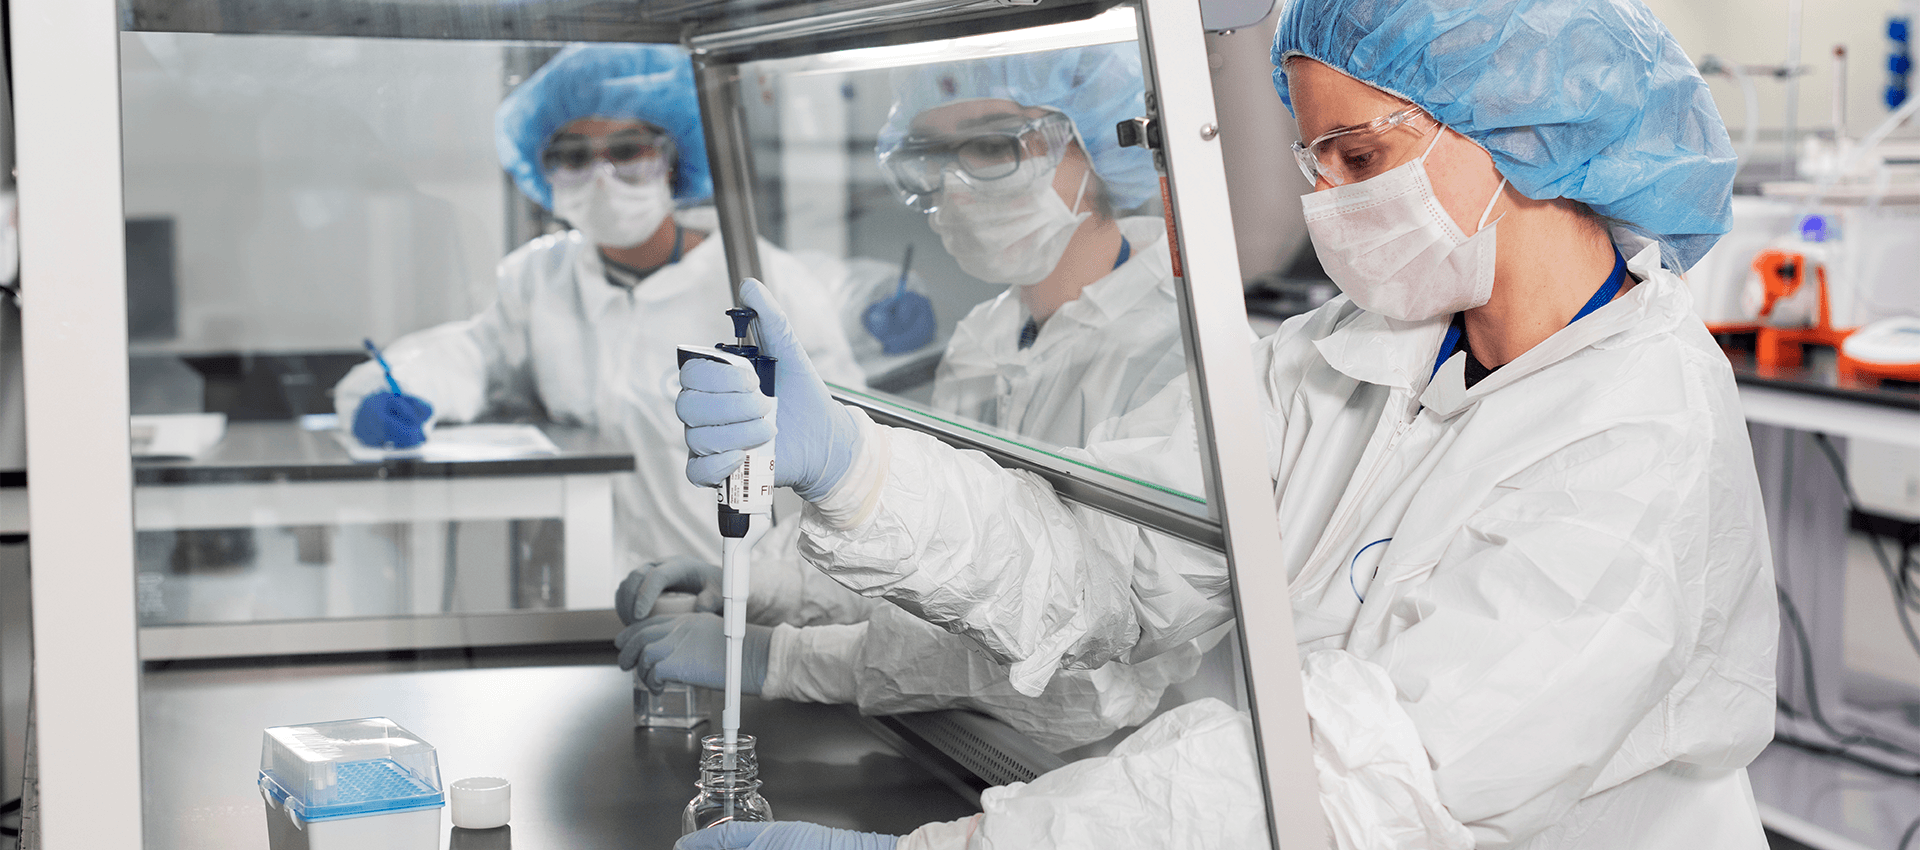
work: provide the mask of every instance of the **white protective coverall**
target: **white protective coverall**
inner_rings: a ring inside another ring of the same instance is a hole
[[[1638,285],[1466,389],[1459,353],[1428,378],[1448,320],[1402,323],[1360,311],[1343,298],[1291,321],[1257,347],[1284,568],[1288,573],[1324,805],[1340,848],[1765,848],[1744,767],[1772,737],[1777,617],[1765,526],[1747,433],[1728,364],[1691,310],[1685,283],[1658,266],[1658,248],[1617,231]],[[967,635],[1012,665],[1016,684],[1044,683],[1056,666],[1097,664],[1190,630],[1188,619],[1227,603],[1228,579],[1174,561],[1114,560],[1101,513],[1063,505],[1042,482],[909,431],[879,428],[860,417],[864,445],[846,479],[804,519],[802,551],[841,582],[881,594]],[[1060,821],[1130,823],[1130,813],[1157,805],[1126,763],[1102,760],[1079,768],[1075,790],[1040,781],[995,792],[973,823],[924,827],[912,847],[1163,847]],[[1214,788],[1221,742],[1173,730],[1158,768],[1184,773],[1171,787]],[[1168,836],[1217,829],[1213,792],[1206,806],[1169,812]],[[1089,446],[1094,456],[1115,467],[1162,439]],[[1258,801],[1257,774],[1241,770],[1232,793]],[[1135,735],[1164,735],[1156,720]]]
[[[1095,426],[1141,406],[1166,386],[1185,379],[1186,364],[1163,219],[1145,216],[1122,219],[1117,223],[1133,251],[1126,262],[1059,308],[1047,321],[1029,348],[1019,349],[1019,333],[1029,318],[1016,286],[975,307],[957,325],[935,377],[931,403],[935,409],[993,425],[1026,441],[1038,441],[1053,446],[1082,447]]]
[[[866,714],[889,714],[945,708],[970,708],[999,718],[1055,752],[1086,744],[1151,717],[1167,687],[1191,677],[1207,644],[1181,646],[1135,665],[1117,661],[1053,677],[1038,697],[1023,695],[1008,681],[1008,666],[968,641],[886,603],[876,604],[842,589],[793,555],[795,534],[774,532],[756,548],[756,575],[749,617],[764,624],[781,623],[773,635],[768,676],[761,694],[770,698],[857,705]],[[1014,288],[978,305],[958,324],[935,378],[932,406],[1054,445],[1081,447],[1095,424],[1127,413],[1173,384],[1185,385],[1185,359],[1164,224],[1156,217],[1135,217],[1118,222],[1132,249],[1128,260],[1055,312],[1031,346],[1022,351],[1016,341],[1029,316]],[[1198,454],[1191,454],[1182,481],[1197,475]]]
[[[677,345],[732,342],[734,333],[724,311],[732,306],[722,242],[717,232],[631,289],[609,283],[600,253],[573,230],[534,239],[504,258],[498,269],[498,300],[476,316],[408,334],[383,350],[402,389],[433,404],[436,422],[470,422],[494,409],[542,406],[552,421],[588,427],[635,451],[636,472],[616,477],[614,488],[616,545],[628,563],[614,575],[678,554],[719,562],[713,491],[687,481],[684,428],[673,411],[678,388]],[[865,385],[824,287],[791,256],[763,241],[759,251],[767,283],[792,313],[793,324],[827,381]],[[335,408],[347,423],[363,397],[386,386],[379,365],[370,361],[356,366],[334,387]]]

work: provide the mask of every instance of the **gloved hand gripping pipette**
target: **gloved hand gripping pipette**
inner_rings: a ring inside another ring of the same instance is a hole
[[[771,440],[748,451],[737,469],[718,488],[718,524],[722,538],[722,586],[724,630],[726,646],[725,704],[721,721],[727,768],[731,769],[739,731],[742,654],[747,628],[745,619],[750,582],[750,551],[754,542],[765,533],[770,520],[774,482],[774,447]],[[759,392],[776,406],[775,387],[776,358],[764,355],[748,339],[749,328],[757,313],[749,308],[737,308],[726,311],[734,324],[737,342],[709,348],[683,345],[677,351],[681,367],[696,358],[746,367],[757,377]]]

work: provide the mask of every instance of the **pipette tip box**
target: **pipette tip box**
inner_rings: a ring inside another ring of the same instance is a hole
[[[446,804],[434,747],[385,717],[266,728],[263,738],[258,785],[264,799],[271,850],[436,850],[439,845],[441,811]]]

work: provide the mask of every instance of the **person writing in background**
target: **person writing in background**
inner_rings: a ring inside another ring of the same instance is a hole
[[[523,193],[567,223],[570,229],[534,239],[507,256],[498,267],[496,301],[478,316],[408,334],[384,349],[394,377],[406,394],[426,401],[417,419],[391,423],[395,430],[507,413],[540,413],[552,421],[586,427],[634,451],[636,472],[617,477],[614,493],[616,536],[629,568],[678,556],[718,559],[712,491],[688,484],[682,471],[686,455],[673,401],[678,389],[674,342],[691,338],[718,340],[734,335],[724,311],[733,305],[721,239],[676,221],[677,209],[709,199],[712,189],[690,61],[682,48],[669,45],[576,45],[563,49],[505,98],[496,115],[496,139],[502,165]],[[759,254],[770,285],[795,306],[794,319],[806,351],[836,383],[865,384],[824,287],[787,253],[763,241]],[[352,422],[365,398],[389,389],[379,366],[369,360],[348,373],[332,391],[342,422]],[[369,442],[387,441],[377,426]]]

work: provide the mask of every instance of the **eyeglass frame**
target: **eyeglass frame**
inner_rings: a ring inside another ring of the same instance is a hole
[[[878,155],[880,170],[890,186],[904,203],[926,213],[934,212],[938,206],[938,196],[944,191],[945,175],[951,171],[968,185],[981,188],[1016,175],[1029,156],[1043,156],[1058,164],[1064,157],[1070,143],[1080,144],[1078,128],[1066,112],[1050,106],[1026,107],[1040,110],[1041,114],[1026,117],[1020,125],[1004,130],[989,130],[970,134],[963,140],[949,146],[953,156],[936,172],[940,183],[930,187],[917,187],[904,182],[890,163],[909,150],[924,152],[936,149],[929,140],[923,140],[918,148],[911,148],[917,140],[911,134],[897,146]],[[962,147],[992,137],[1012,139],[1013,161],[1005,173],[990,177],[977,175],[969,171],[959,152]],[[1044,133],[1049,125],[1064,128],[1057,139],[1048,134],[1041,137],[1048,147],[1044,154],[1031,154],[1026,147],[1030,133]]]
[[[540,171],[552,185],[581,185],[591,180],[594,173],[603,162],[612,168],[616,177],[632,185],[669,173],[671,163],[677,158],[677,147],[671,135],[660,129],[645,125],[624,129],[598,137],[558,130],[542,148],[539,158]],[[585,140],[588,157],[583,164],[576,166],[550,164],[549,157],[558,142],[568,135]],[[643,151],[630,158],[618,161],[611,155],[614,146],[634,143]],[[631,134],[640,134],[644,140],[637,143],[621,140]]]
[[[1346,181],[1334,179],[1321,168],[1319,160],[1312,153],[1313,149],[1330,140],[1344,136],[1366,132],[1380,135],[1402,126],[1411,126],[1414,118],[1424,118],[1436,127],[1444,126],[1418,105],[1410,105],[1402,109],[1362,123],[1335,128],[1315,138],[1311,143],[1303,144],[1297,141],[1291,145],[1298,167],[1309,183],[1317,187],[1323,174],[1330,186],[1346,185]]]

